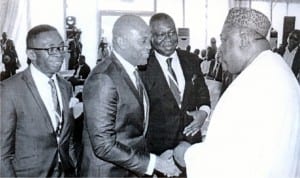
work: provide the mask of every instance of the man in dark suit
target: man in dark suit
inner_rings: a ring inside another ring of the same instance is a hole
[[[85,62],[85,57],[84,55],[80,55],[79,59],[78,64],[76,67],[75,71],[73,75],[69,80],[73,86],[79,85],[83,85],[85,80],[88,76],[90,72],[90,67]]]
[[[139,17],[131,15],[123,15],[115,23],[113,29],[113,37],[112,41],[113,47],[113,52],[111,56],[100,63],[93,69],[85,84],[83,92],[83,98],[85,118],[84,124],[83,139],[84,148],[81,172],[83,177],[134,177],[141,176],[145,174],[151,175],[154,169],[170,176],[178,175],[180,172],[173,162],[168,161],[149,153],[146,146],[145,135],[147,132],[149,103],[147,94],[137,72],[136,66],[146,64],[151,46],[150,41],[151,34],[149,28],[143,20]]]
[[[175,160],[182,166],[184,166],[183,159],[183,155],[177,155],[176,150],[181,150],[181,153],[184,153],[185,146],[202,141],[200,129],[210,111],[210,100],[209,93],[202,74],[199,61],[196,55],[180,50],[176,50],[178,42],[178,38],[174,21],[169,15],[162,13],[158,13],[151,17],[150,24],[152,35],[152,41],[153,53],[150,55],[148,64],[145,70],[141,70],[142,79],[145,84],[149,97],[150,105],[149,126],[147,136],[146,135],[148,146],[150,151],[157,154],[173,153],[170,157],[180,158],[180,160]],[[178,145],[181,149],[176,149]],[[184,146],[181,147],[182,142]]]
[[[291,32],[288,37],[287,44],[286,46],[281,46],[278,51],[279,54],[284,58],[287,63],[291,68],[296,77],[300,75],[300,35],[300,30],[295,30]]]
[[[27,55],[32,63],[26,70],[17,74],[13,77],[2,82],[0,86],[1,96],[1,127],[0,131],[1,139],[1,163],[0,177],[53,177],[74,176],[74,166],[76,162],[70,137],[73,126],[73,120],[69,106],[69,101],[72,95],[72,86],[60,76],[56,74],[61,68],[66,50],[63,39],[54,27],[47,25],[40,25],[31,29],[27,35]]]

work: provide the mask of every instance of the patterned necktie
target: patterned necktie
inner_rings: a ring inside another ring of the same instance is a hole
[[[62,113],[61,111],[59,102],[57,92],[54,81],[53,79],[50,79],[48,83],[50,84],[51,88],[52,98],[55,109],[55,117],[57,124],[57,126],[55,130],[57,137],[59,137],[61,133],[62,129],[63,121]]]
[[[178,105],[180,106],[181,102],[181,98],[179,88],[178,90],[178,86],[177,79],[175,73],[172,68],[171,64],[172,60],[172,58],[168,58],[166,61],[168,66],[168,76],[170,88],[173,94]]]
[[[139,96],[140,102],[141,100],[143,104],[143,92],[144,88],[141,82],[142,82],[140,78],[137,69],[136,71],[135,69],[134,74],[136,81],[136,85]]]

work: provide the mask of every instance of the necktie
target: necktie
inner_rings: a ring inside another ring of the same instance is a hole
[[[136,71],[135,69],[134,74],[136,81],[136,87],[139,95],[139,99],[142,103],[144,115],[144,120],[143,124],[144,128],[144,132],[143,135],[145,135],[147,131],[148,121],[149,117],[148,119],[149,108],[148,105],[149,107],[149,102],[146,91],[143,84],[141,79],[139,75],[137,69]]]
[[[52,98],[55,109],[55,117],[57,125],[55,129],[55,130],[57,137],[59,137],[61,133],[62,129],[63,121],[62,115],[59,102],[57,92],[54,81],[53,79],[50,79],[48,83],[50,84],[51,88]]]
[[[171,64],[172,60],[172,58],[168,58],[166,61],[168,66],[168,72],[169,82],[170,88],[173,94],[178,105],[180,106],[181,102],[180,92],[178,88],[177,81],[177,79],[175,73],[172,68]]]
[[[140,78],[137,69],[136,71],[135,69],[134,74],[136,81],[136,85],[139,96],[140,101],[144,102],[143,101],[143,92],[144,88],[142,84],[142,82]]]

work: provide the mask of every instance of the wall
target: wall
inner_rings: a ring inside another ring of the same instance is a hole
[[[277,47],[282,42],[283,24],[284,16],[296,16],[295,29],[300,29],[300,12],[299,14],[300,8],[300,3],[289,3],[288,7],[287,4],[287,3],[280,2],[282,3],[277,2],[279,3],[273,3],[272,22],[272,26],[278,33],[278,43]],[[256,9],[264,13],[270,20],[271,18],[271,6],[269,2],[261,2],[253,1],[252,4],[252,8]]]
[[[215,0],[157,0],[156,12],[164,12],[169,14],[173,17],[177,27],[185,27],[190,28],[190,44],[192,48],[192,52],[196,48],[202,49],[207,47],[210,38],[215,37],[217,41],[217,45],[220,46],[220,41],[219,37],[222,29],[223,24],[227,14],[229,7],[234,5],[247,6],[251,5],[247,2],[240,3],[238,4],[232,3],[232,0],[225,1]],[[115,4],[118,10],[123,10],[128,11],[132,9],[134,13],[139,10],[143,11],[153,9],[149,7],[149,2],[155,2],[152,0],[146,0],[142,3],[137,0],[113,0],[114,2],[109,3],[105,0],[91,0],[87,5],[86,1],[78,0],[67,0],[68,4],[67,13],[69,15],[73,15],[77,17],[77,25],[82,31],[83,52],[87,57],[87,62],[91,67],[95,67],[97,48],[101,34],[100,23],[100,19],[98,19],[97,12],[101,11],[107,7],[112,7],[108,4]],[[296,28],[300,29],[300,13],[296,13],[300,10],[300,3],[289,3],[289,7],[287,12],[286,3],[277,3],[273,4],[273,21],[272,25],[278,32],[279,37],[278,41],[281,42],[283,19],[284,15],[296,16]],[[252,1],[251,6],[255,9],[262,11],[264,13],[270,18],[270,3],[268,2]],[[127,3],[137,3],[140,8],[138,9],[132,7]],[[102,19],[105,24],[112,26],[113,22],[108,22],[107,19]],[[110,33],[110,29],[105,28],[105,34]],[[183,2],[185,2],[185,11],[183,11]],[[116,18],[112,16],[111,18],[114,22]],[[144,19],[149,19],[149,17],[144,17]],[[122,4],[118,6],[118,2]]]
[[[192,48],[192,52],[195,48],[201,49],[199,50],[206,48],[210,43],[210,38],[215,37],[217,41],[217,45],[220,45],[220,41],[219,38],[224,21],[227,13],[228,5],[228,1],[210,0],[201,0],[203,1],[195,0],[186,0],[186,27],[189,27],[191,32],[190,43]]]
[[[63,20],[65,9],[63,0],[15,0],[10,2],[10,6],[18,7],[16,9],[12,8],[15,18],[11,18],[10,24],[12,29],[3,29],[8,32],[9,37],[14,41],[20,62],[22,66],[17,72],[24,70],[27,66],[26,45],[26,36],[29,29],[39,24],[49,24],[57,28],[64,38],[65,31],[64,28],[64,20]]]
[[[86,62],[90,67],[94,67],[96,63],[97,55],[97,49],[99,37],[98,30],[98,8],[97,0],[91,0],[87,1],[79,0],[67,0],[66,2],[67,6],[66,11],[66,16],[75,16],[76,18],[76,27],[80,29],[82,31],[81,36],[81,41],[83,45],[82,53],[86,58]]]

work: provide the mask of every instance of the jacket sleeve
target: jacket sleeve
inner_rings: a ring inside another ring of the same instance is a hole
[[[193,86],[194,84],[195,86],[197,91],[196,96],[199,104],[198,108],[199,107],[203,105],[207,105],[210,106],[210,97],[208,88],[203,75],[202,70],[201,72],[200,61],[199,63],[196,59],[195,62],[195,66],[194,64],[195,70],[194,68],[196,75],[192,77]]]
[[[9,89],[5,88],[3,83],[0,83],[1,102],[1,106],[0,110],[1,114],[1,122],[0,126],[1,126],[0,132],[1,160],[0,164],[1,168],[0,173],[0,177],[16,177],[14,169],[12,164],[12,160],[14,159],[15,150],[14,146],[15,140],[15,134],[17,118],[15,112],[14,105],[12,101],[12,96],[9,95]]]
[[[72,161],[74,166],[75,166],[76,171],[79,171],[77,170],[78,166],[78,162],[76,154],[75,140],[74,135],[74,119],[73,114],[74,113],[70,114],[70,119],[72,123],[71,126],[70,130],[71,130],[70,136],[69,151],[69,155]],[[65,84],[67,85],[69,97],[69,102],[71,99],[71,98],[73,95],[72,87],[70,83]],[[73,112],[73,108],[70,108],[70,112]]]
[[[129,170],[143,175],[146,171],[150,157],[150,155],[144,152],[140,152],[127,145],[121,143],[117,141],[116,136],[116,122],[120,122],[116,119],[118,114],[117,107],[119,98],[117,90],[113,82],[109,76],[102,74],[97,74],[90,77],[85,85],[83,93],[84,106],[84,110],[87,127],[93,150],[96,156],[103,160],[107,161],[125,168]]]

